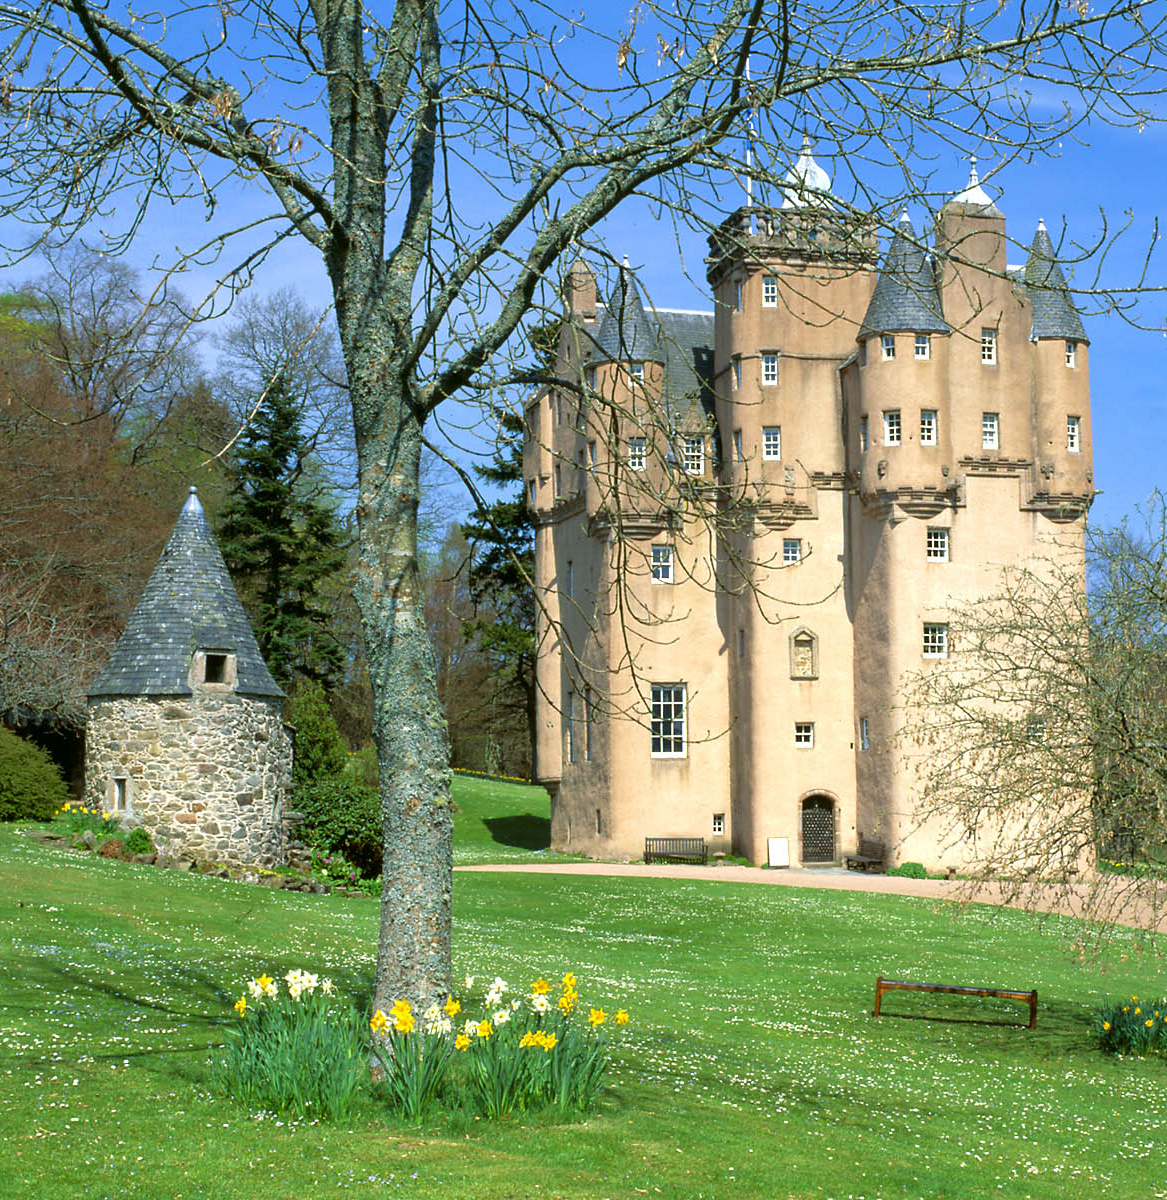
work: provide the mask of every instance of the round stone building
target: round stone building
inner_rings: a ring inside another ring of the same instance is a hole
[[[282,718],[283,693],[268,669],[193,487],[174,530],[109,661],[89,692],[85,768],[86,800],[149,830],[160,850],[235,865],[271,865],[282,861],[285,849],[284,814],[291,782],[292,744]]]

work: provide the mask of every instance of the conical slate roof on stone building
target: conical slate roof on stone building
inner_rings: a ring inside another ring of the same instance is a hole
[[[194,652],[199,649],[236,655],[236,694],[281,698],[284,694],[268,670],[201,505],[194,487],[141,597],[107,665],[90,690],[89,696],[190,695],[189,677]]]
[[[1056,254],[1044,222],[1039,222],[1025,269],[1024,279],[1033,314],[1032,339],[1053,338],[1081,341],[1088,341],[1079,315],[1072,303],[1064,276],[1056,258]]]
[[[646,315],[634,281],[629,271],[622,268],[611,302],[606,308],[596,339],[599,356],[611,361],[664,361],[659,335]]]
[[[944,320],[933,265],[922,246],[915,237],[910,220],[905,213],[898,225],[881,270],[860,330],[860,335],[900,332],[941,333],[950,332],[950,328]]]

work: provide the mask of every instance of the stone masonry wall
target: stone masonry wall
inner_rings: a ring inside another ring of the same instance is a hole
[[[239,696],[197,694],[191,697],[104,698],[90,702],[86,735],[85,794],[87,803],[113,809],[116,777],[126,779],[127,819],[148,829],[160,850],[172,855],[183,853],[224,864],[271,866],[284,860],[283,820],[291,783],[292,749],[277,700]]]

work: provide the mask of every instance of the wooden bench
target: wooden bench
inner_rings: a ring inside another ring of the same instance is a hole
[[[1028,991],[962,986],[940,985],[888,979],[877,977],[874,1011],[875,1016],[881,1016],[881,1001],[885,992],[896,990],[907,990],[1011,999],[1028,1003],[1030,1012],[1029,1029],[1036,1029],[1037,1011],[1037,990]]]
[[[846,856],[845,864],[848,869],[860,869],[867,871],[874,867],[880,871],[884,870],[886,847],[885,843],[860,836],[857,853]]]
[[[645,838],[644,863],[649,864],[655,861],[707,864],[706,844],[704,838],[684,837]]]

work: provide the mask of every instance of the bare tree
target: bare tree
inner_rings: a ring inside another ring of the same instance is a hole
[[[1063,554],[1007,573],[1001,590],[953,614],[950,624],[952,654],[905,680],[901,744],[919,781],[917,819],[939,825],[951,845],[971,850],[973,884],[991,880],[1017,903],[1043,908],[1053,897],[1092,920],[1101,936],[1120,921],[1153,930],[1167,911],[1167,612],[1167,507],[1156,493],[1138,524],[1089,533],[1088,548],[1092,587],[1087,601],[1079,562]]]
[[[944,146],[989,142],[1001,162],[1042,152],[1089,118],[1136,124],[1161,83],[1165,12],[1153,0],[1035,9],[964,2],[925,8],[851,0],[836,6],[733,0],[704,5],[637,5],[622,29],[590,29],[566,11],[508,3],[442,7],[433,0],[399,0],[384,19],[355,0],[247,0],[211,7],[175,3],[168,12],[120,19],[106,6],[80,0],[0,4],[4,177],[0,212],[21,217],[25,252],[39,239],[101,238],[116,252],[178,205],[208,215],[206,234],[189,236],[174,267],[214,267],[228,288],[240,285],[291,236],[320,253],[331,283],[356,435],[360,558],[356,584],[373,687],[385,822],[385,884],[376,996],[427,999],[447,988],[450,969],[450,830],[447,742],[417,574],[417,514],[423,425],[448,403],[538,375],[514,357],[517,331],[554,281],[560,261],[627,198],[648,196],[662,211],[702,222],[733,169],[766,174],[735,147],[756,112],[754,141],[785,161],[791,136],[814,112],[835,154],[854,174],[856,204],[886,216],[931,187],[916,165]],[[1065,108],[1030,105],[1026,87],[1058,95]]]

